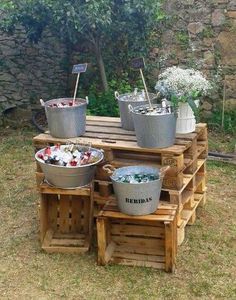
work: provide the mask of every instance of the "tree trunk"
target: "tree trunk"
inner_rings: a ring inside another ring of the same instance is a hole
[[[107,77],[106,75],[104,63],[101,51],[100,45],[98,44],[96,45],[95,46],[95,52],[98,65],[101,77],[103,87],[104,91],[108,91],[108,86]]]

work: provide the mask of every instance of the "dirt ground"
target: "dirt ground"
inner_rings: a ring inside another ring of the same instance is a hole
[[[117,266],[98,267],[96,263],[96,248],[86,255],[47,254],[41,250],[38,238],[38,227],[37,204],[39,198],[35,186],[35,164],[33,158],[32,136],[37,133],[30,131],[3,131],[0,136],[0,221],[0,299],[136,299],[236,299],[236,172],[236,166],[227,164],[208,162],[208,193],[206,207],[198,209],[196,224],[187,227],[185,241],[178,249],[177,269],[175,274],[168,274],[164,272],[148,268]]]

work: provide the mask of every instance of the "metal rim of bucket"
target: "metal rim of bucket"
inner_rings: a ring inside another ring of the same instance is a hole
[[[112,166],[113,165],[107,164],[103,166],[103,168],[109,175],[113,182],[114,181],[115,183],[124,184],[134,185],[141,184],[147,184],[151,182],[156,182],[161,180],[164,178],[166,171],[171,167],[167,165],[163,167],[159,169],[159,168],[143,165],[139,165],[123,167],[117,169]],[[132,183],[120,182],[113,178],[116,174],[118,172],[121,170],[129,170],[135,168],[141,168],[143,167],[148,168],[157,171],[157,176],[158,174],[159,178],[148,182],[136,183]]]
[[[149,100],[146,97],[146,93],[145,95],[145,99],[139,100],[125,99],[121,99],[127,97],[128,97],[128,96],[133,94],[132,92],[128,93],[121,94],[121,95],[117,92],[115,92],[115,99],[116,97],[117,101],[128,102],[135,102],[133,103],[141,102],[145,102]],[[153,93],[148,93],[151,101],[155,100],[157,97],[157,95]],[[142,95],[142,92],[138,92],[137,95],[138,97],[138,95]]]
[[[134,114],[146,116],[151,117],[165,117],[166,115],[170,115],[175,114],[177,118],[177,111],[173,106],[169,106],[171,107],[171,113],[167,114],[158,114],[154,115],[156,114],[151,115],[141,114],[138,110],[141,108],[145,108],[150,107],[149,104],[142,105],[134,107],[134,109],[130,104],[129,107],[129,111],[133,113]],[[157,107],[161,108],[161,105],[156,104],[152,106],[155,108],[157,108]]]
[[[58,168],[75,169],[80,168],[84,168],[96,165],[102,161],[104,157],[103,151],[95,148],[90,148],[90,149],[99,153],[100,156],[101,154],[101,158],[97,161],[93,163],[84,165],[76,166],[60,166],[51,164],[47,164],[46,163],[37,157],[37,155],[45,150],[45,148],[40,150],[35,154],[35,159],[40,163],[42,163],[48,165],[52,166],[50,167]],[[62,145],[60,146],[64,146],[66,145]],[[52,148],[51,146],[50,148]]]
[[[110,176],[113,181],[120,184],[137,185],[137,184],[142,185],[144,185],[150,183],[150,182],[131,183],[126,182],[122,182],[115,180],[116,179],[112,177],[115,176],[117,172],[121,171],[122,170],[133,170],[131,169],[137,167],[141,168],[142,166],[128,166],[129,167],[124,167],[118,168],[118,169],[114,171],[114,173]],[[152,182],[156,182],[161,180],[160,175],[160,171],[159,169],[154,167],[149,167],[151,168],[154,170],[154,168],[157,172],[157,176],[158,174],[159,178],[155,180],[150,181]],[[149,166],[143,166],[143,167],[147,167]],[[128,173],[127,175],[129,175]]]
[[[83,106],[87,106],[88,102],[88,100],[87,99],[77,98],[75,100],[75,104],[79,104],[74,106],[58,107],[50,107],[49,105],[54,103],[61,102],[68,102],[73,100],[73,98],[54,98],[56,99],[52,99],[45,102],[44,105],[46,109],[72,109]]]

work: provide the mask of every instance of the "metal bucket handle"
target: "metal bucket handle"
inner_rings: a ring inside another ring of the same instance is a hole
[[[160,170],[160,179],[163,179],[168,169],[170,169],[170,166],[164,166],[166,167],[162,167]]]
[[[132,113],[134,112],[134,109],[132,105],[130,104],[128,105],[129,113],[133,112]]]
[[[119,100],[120,95],[118,91],[115,91],[114,94],[116,99]]]
[[[116,168],[110,164],[107,164],[103,166],[103,170],[107,172],[108,175],[112,175],[116,170]]]

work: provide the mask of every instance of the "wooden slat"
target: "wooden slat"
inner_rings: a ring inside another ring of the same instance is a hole
[[[120,236],[112,235],[112,240],[119,245],[125,245],[134,247],[138,247],[142,248],[143,247],[151,249],[163,249],[164,245],[164,241],[163,239],[149,238],[144,238],[131,236],[133,237]]]
[[[51,241],[50,247],[51,246],[59,246],[72,247],[70,246],[75,247],[83,247],[84,245],[84,239],[71,239],[67,238],[61,239],[55,238],[53,237]]]
[[[136,220],[153,221],[169,221],[173,220],[173,215],[149,215],[145,216],[129,216],[130,221],[132,218]],[[121,219],[127,219],[127,215],[124,214],[119,212],[105,211],[104,210],[102,215],[106,217],[113,217]]]
[[[74,240],[79,239],[85,239],[85,234],[71,232],[67,233],[62,233],[58,231],[57,231],[53,233],[53,238],[58,239],[69,239],[73,240],[74,238]]]
[[[69,232],[69,221],[70,205],[69,196],[65,195],[60,195],[59,206],[59,226],[60,232],[65,233]]]
[[[114,253],[113,254],[113,259],[114,257],[119,258],[123,258],[130,259],[138,261],[142,261],[157,262],[165,262],[165,257],[163,256],[144,254],[138,254],[126,252],[120,252],[115,249]]]
[[[116,141],[116,143],[103,142],[101,139],[95,138],[88,138],[81,136],[79,141],[86,143],[92,143],[93,148],[94,147],[101,148],[105,150],[110,148],[112,145],[112,149],[116,149],[127,150],[127,149],[139,152],[143,152],[143,151],[155,153],[169,153],[175,155],[181,154],[186,150],[186,146],[180,145],[174,145],[170,147],[161,149],[159,148],[142,148],[138,146],[136,142],[132,141]],[[40,142],[41,144],[43,140],[46,146],[47,143],[52,143],[54,144],[59,143],[64,144],[69,141],[67,140],[69,139],[54,138],[47,134],[42,133],[37,136],[33,138],[34,143]],[[75,143],[79,139],[77,138],[70,138],[70,141]]]
[[[107,246],[106,233],[107,227],[106,229],[106,224],[107,220],[103,218],[99,217],[98,219],[97,217],[97,232],[98,250],[98,264],[100,265],[104,265],[107,263],[105,254]]]
[[[174,261],[173,262],[174,255],[173,253],[175,249],[173,247],[173,238],[174,240],[172,224],[169,222],[165,222],[165,268],[166,272],[171,272],[173,271]]]
[[[79,254],[87,252],[89,250],[87,246],[83,247],[78,247],[70,246],[72,247],[62,246],[54,246],[50,245],[49,247],[43,245],[42,248],[44,250],[49,253],[64,253]]]
[[[80,200],[80,196],[71,196],[71,232],[81,232],[81,221],[82,205],[82,201]]]
[[[48,229],[48,200],[46,196],[45,195],[41,195],[40,208],[40,239],[41,243],[43,242],[45,235]]]
[[[57,230],[58,222],[58,208],[59,204],[58,195],[56,194],[54,195],[46,195],[48,202],[48,217],[47,215],[49,225],[52,230],[55,231]]]
[[[90,216],[90,198],[88,197],[83,197],[83,213],[84,225],[83,232],[87,234],[88,234],[89,230]]]
[[[140,226],[135,224],[133,225],[128,225],[115,224],[111,225],[111,234],[116,235],[123,235],[140,236],[155,237],[159,238],[163,238],[164,236],[164,228],[152,226]]]
[[[111,261],[112,263],[124,265],[129,266],[135,266],[146,267],[150,267],[158,269],[165,269],[165,263],[161,263],[145,261],[141,261],[129,259],[113,257],[112,256]]]
[[[40,192],[43,194],[50,194],[71,195],[80,195],[89,196],[90,194],[90,188],[88,187],[84,187],[72,189],[63,189],[49,186],[47,183],[42,183],[40,186]]]

